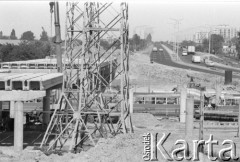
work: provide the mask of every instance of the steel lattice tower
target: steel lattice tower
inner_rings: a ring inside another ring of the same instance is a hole
[[[94,137],[97,131],[104,137],[110,133],[114,135],[119,132],[127,133],[128,131],[133,132],[129,108],[129,80],[128,76],[129,66],[129,50],[128,35],[129,31],[128,20],[128,6],[126,3],[116,4],[111,3],[89,2],[84,3],[76,2],[68,2],[66,5],[66,16],[65,51],[63,59],[63,63],[64,83],[61,94],[41,144],[41,148],[49,142],[48,150],[53,149],[61,149],[64,145],[68,145],[70,150],[76,150],[78,146],[82,146],[85,141],[89,140],[95,145]],[[120,80],[119,89],[116,91],[108,91],[110,84],[116,80]],[[117,112],[119,109],[120,117],[117,124],[113,124],[110,117],[113,112]],[[109,37],[114,38],[105,50],[100,44]],[[55,136],[49,144],[50,136]],[[110,104],[114,101],[117,101],[113,104]],[[88,127],[90,123],[91,129]]]

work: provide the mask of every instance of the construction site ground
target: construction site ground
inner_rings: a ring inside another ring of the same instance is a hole
[[[98,142],[96,146],[89,149],[78,154],[68,153],[64,153],[60,155],[56,154],[46,155],[39,150],[35,150],[34,143],[32,143],[42,132],[25,132],[25,136],[24,143],[28,143],[22,153],[15,153],[13,150],[13,146],[0,146],[0,161],[29,162],[34,162],[38,161],[43,162],[50,162],[54,161],[59,162],[75,162],[79,161],[94,162],[98,161],[105,162],[111,162],[115,161],[122,162],[137,162],[142,161],[143,145],[143,139],[142,135],[146,133],[159,133],[159,136],[162,137],[162,133],[171,133],[169,137],[163,145],[166,150],[170,153],[179,146],[174,145],[175,141],[181,139],[186,139],[189,145],[190,151],[191,153],[193,149],[193,144],[192,140],[198,140],[199,135],[197,134],[199,133],[198,129],[194,129],[192,137],[185,137],[185,124],[177,122],[179,121],[165,119],[159,120],[151,114],[144,113],[142,114],[133,114],[132,117],[133,121],[134,133],[130,134],[118,134],[117,136],[104,139],[105,138],[101,138]],[[214,140],[218,140],[219,144],[213,146],[214,153],[217,154],[219,150],[228,147],[220,144],[226,139],[231,139],[236,143],[238,156],[240,156],[239,152],[240,148],[240,142],[239,137],[235,137],[237,134],[236,129],[226,131],[222,128],[217,130],[204,130],[204,139],[206,142],[209,138],[209,135],[212,134]],[[159,151],[158,158],[159,161],[166,161],[163,157]],[[204,162],[210,161],[205,155]],[[205,145],[205,153],[207,153],[207,148]],[[195,125],[199,124],[195,121]],[[40,142],[37,139],[36,143]],[[9,139],[6,143],[11,141]]]
[[[50,161],[63,162],[77,162],[81,161],[94,162],[98,161],[107,162],[119,161],[120,162],[136,162],[143,161],[142,157],[143,153],[143,139],[142,135],[146,133],[158,133],[162,136],[161,134],[171,132],[170,136],[163,146],[170,152],[176,147],[174,144],[178,139],[185,139],[185,124],[179,122],[175,120],[164,119],[159,120],[151,114],[144,113],[142,114],[132,114],[132,118],[134,133],[120,134],[106,138],[99,139],[97,145],[77,154],[69,153],[64,153],[60,155],[56,154],[46,155],[39,150],[35,150],[35,145],[40,143],[42,134],[45,131],[25,131],[24,138],[24,151],[20,153],[15,153],[13,150],[13,132],[0,132],[0,161],[29,162],[35,161],[46,162]],[[130,55],[130,80],[131,88],[137,91],[148,91],[150,85],[151,92],[154,91],[167,90],[167,91],[171,90],[178,85],[187,84],[190,80],[189,76],[195,76],[195,82],[207,87],[214,87],[217,80],[223,84],[224,80],[223,77],[182,69],[172,67],[158,64],[150,64],[149,54],[152,47],[150,47],[143,51],[134,53]],[[213,135],[214,140],[219,140],[219,145],[214,145],[214,152],[217,153],[221,149],[227,147],[221,145],[222,141],[226,139],[231,139],[236,143],[237,151],[240,157],[240,142],[239,137],[234,137],[238,134],[236,129],[226,131],[223,129],[216,129],[212,130],[204,130],[204,139],[208,141],[210,133]],[[198,140],[198,129],[194,129],[193,136],[187,137],[187,141],[189,141],[190,153],[193,149],[192,140]],[[238,80],[233,79],[234,88],[238,89],[239,84]],[[159,152],[158,161],[166,161]],[[209,161],[206,155],[202,161]],[[11,136],[6,139],[4,140],[7,136]],[[196,122],[195,125],[199,123]]]

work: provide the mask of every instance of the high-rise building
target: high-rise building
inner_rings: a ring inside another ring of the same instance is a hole
[[[209,35],[209,32],[202,31],[200,32],[196,32],[193,36],[193,40],[196,44],[197,43],[201,44],[202,43],[204,39],[208,39]]]
[[[216,34],[220,35],[224,38],[225,42],[226,42],[237,36],[237,29],[233,27],[231,27],[228,25],[220,25],[216,27],[215,27],[212,32],[212,34]]]

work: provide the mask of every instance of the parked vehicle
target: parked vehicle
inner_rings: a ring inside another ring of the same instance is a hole
[[[188,46],[187,50],[187,54],[195,54],[195,46]]]
[[[163,52],[163,49],[161,48],[158,50],[161,52]]]
[[[199,56],[194,56],[196,55],[192,56],[192,62],[195,63],[200,63],[201,61],[201,57]]]

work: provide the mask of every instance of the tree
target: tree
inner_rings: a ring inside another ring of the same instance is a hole
[[[40,36],[40,41],[48,41],[49,40],[48,37],[47,32],[44,30],[43,30]]]
[[[141,39],[139,38],[141,37],[136,34],[134,34],[132,40],[134,48],[135,49],[137,49],[140,44]]]
[[[205,39],[207,38],[203,39],[202,43],[204,51],[210,52],[209,51],[209,39]]]
[[[232,45],[236,45],[238,41],[238,37],[233,37],[230,41],[231,46]]]
[[[239,61],[240,59],[240,32],[237,33],[237,38],[235,43],[236,45],[236,49]]]
[[[50,55],[52,48],[51,44],[49,42],[45,41],[23,41],[18,45],[9,44],[5,45],[2,45],[0,49],[0,59],[2,59],[2,61],[16,61],[25,60],[36,59],[40,59]]]
[[[0,49],[0,56],[2,61],[10,61],[8,60],[12,59],[11,53],[15,47],[16,46],[12,44],[8,44],[8,42],[6,45],[2,45]]]
[[[191,41],[184,40],[181,42],[181,46],[184,47],[191,46],[195,46],[197,44],[195,42]]]
[[[21,37],[21,40],[26,40],[30,41],[34,40],[35,37],[33,32],[29,31],[27,31],[23,33]]]
[[[17,39],[15,32],[15,30],[13,28],[10,35],[10,39],[14,39],[13,40]]]
[[[152,37],[150,33],[149,33],[146,38],[147,43],[151,43],[152,41]]]
[[[222,47],[224,40],[224,39],[221,35],[213,34],[212,34],[210,38],[210,42],[211,52],[216,53],[221,53],[222,51]]]

